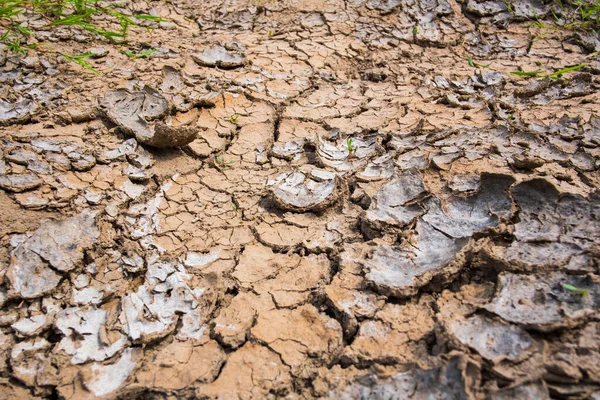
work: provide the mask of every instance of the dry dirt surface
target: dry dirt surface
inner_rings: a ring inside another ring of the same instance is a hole
[[[129,58],[117,46],[65,27],[36,32],[46,49],[21,57],[0,46],[0,399],[49,398],[198,399],[500,399],[600,399],[600,69],[598,36],[577,31],[541,29],[530,22],[552,19],[552,2],[518,0],[509,9],[502,0],[174,0],[129,2],[127,10],[161,16],[169,21],[131,28],[127,45],[135,53],[158,50],[147,58]],[[97,53],[88,63],[102,74],[96,75],[50,52]],[[510,71],[554,70],[583,63],[587,66],[559,77],[518,77]]]

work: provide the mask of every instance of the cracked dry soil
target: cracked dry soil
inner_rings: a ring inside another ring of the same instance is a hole
[[[95,39],[63,41],[76,35],[67,27],[35,33],[51,48],[68,47],[73,53],[104,46],[90,62],[102,75],[87,74],[49,52],[19,58],[0,47],[0,398],[247,399],[255,398],[406,399],[600,399],[600,174],[600,69],[598,36],[559,30],[539,31],[528,22],[531,17],[552,18],[552,2],[514,1],[512,13],[497,0],[358,0],[204,1],[174,0],[167,3],[132,1],[129,10],[163,16],[172,22],[150,24],[155,30],[131,29],[131,47],[159,50],[148,59],[131,59]],[[559,68],[581,63],[587,66],[558,80],[515,77],[510,71]],[[468,57],[491,66],[473,68]],[[565,288],[565,284],[587,291],[584,295]]]

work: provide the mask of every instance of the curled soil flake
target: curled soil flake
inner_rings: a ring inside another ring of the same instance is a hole
[[[373,202],[363,218],[363,228],[369,230],[374,229],[378,231],[382,230],[387,226],[398,227],[402,227],[408,224],[417,217],[424,213],[423,207],[415,203],[427,194],[426,188],[418,171],[414,169],[406,171],[395,177],[383,186],[380,191],[376,194]]]
[[[497,314],[505,320],[529,328],[545,332],[553,331],[560,328],[577,326],[596,313],[600,305],[600,291],[597,277],[593,275],[589,276],[566,275],[558,272],[535,275],[520,275],[509,273],[502,273],[499,277],[497,293],[491,303],[485,306],[487,310]],[[562,285],[570,285],[584,292],[579,293],[567,289]]]
[[[462,343],[474,349],[485,358],[496,363],[504,359],[515,361],[522,357],[525,351],[531,347],[533,343],[531,336],[526,332],[520,328],[495,321],[479,315],[474,316],[466,319],[457,318],[448,323],[448,331]]]
[[[477,364],[470,362],[465,356],[453,356],[445,365],[427,370],[415,369],[395,374],[387,378],[379,378],[373,374],[362,377],[352,384],[341,390],[337,390],[329,394],[328,399],[357,400],[414,399],[441,399],[445,400],[456,399],[475,399],[469,388],[478,380]]]
[[[123,349],[127,342],[125,335],[115,332],[110,342],[106,336],[106,323],[107,319],[105,310],[92,308],[84,309],[72,307],[66,309],[58,314],[56,318],[55,326],[64,336],[57,348],[59,350],[73,356],[71,360],[72,364],[80,364],[89,360],[102,361],[111,357],[119,351]]]
[[[53,269],[64,272],[72,270],[83,261],[84,251],[92,246],[99,236],[94,213],[86,211],[76,216],[60,221],[48,220],[42,223],[32,236],[21,243],[13,250],[11,261],[7,275],[15,292],[20,296],[26,298],[38,297],[50,291],[57,286],[61,278]]]
[[[20,193],[25,191],[32,190],[42,185],[43,181],[35,175],[31,174],[16,175],[18,174],[10,174],[8,175],[0,175],[0,188],[7,191],[12,192]]]
[[[187,121],[180,124],[177,118],[166,117],[169,111],[168,101],[161,95],[147,88],[143,91],[131,92],[126,89],[117,89],[109,90],[105,95],[100,104],[109,119],[126,132],[135,136],[140,143],[156,147],[176,147],[185,145],[196,139],[198,131],[195,127],[186,125]]]
[[[460,259],[454,262],[457,255],[467,243],[468,239],[452,239],[425,222],[418,222],[416,229],[417,238],[415,245],[407,243],[400,247],[382,245],[374,247],[369,257],[362,262],[366,270],[365,281],[377,291],[385,295],[400,297],[406,297],[415,294],[420,288],[428,283],[435,277],[446,277],[460,270]]]
[[[0,99],[0,126],[27,122],[35,112],[39,110],[39,105],[33,101],[23,98],[22,98],[14,103],[10,103]]]
[[[90,364],[88,368],[84,369],[82,373],[82,378],[84,387],[95,396],[100,397],[108,395],[114,392],[122,386],[136,367],[140,360],[143,354],[143,350],[139,348],[129,348],[123,352],[121,356],[115,363],[106,365],[96,363]]]
[[[292,173],[283,174],[276,178],[275,182],[271,188],[272,197],[275,203],[283,209],[297,212],[320,211],[328,207],[336,201],[338,197],[337,177],[333,175],[327,179],[322,181],[317,181],[312,179],[302,172],[290,172]]]
[[[233,68],[239,67],[244,64],[246,59],[241,46],[237,43],[230,43],[223,46],[219,44],[207,49],[200,53],[196,53],[191,55],[195,62],[201,65],[210,67]]]

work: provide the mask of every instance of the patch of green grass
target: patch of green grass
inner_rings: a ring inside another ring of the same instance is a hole
[[[585,67],[587,64],[580,64],[571,66],[559,69],[551,73],[546,72],[542,70],[526,71],[513,71],[509,73],[521,77],[530,77],[545,78],[549,78],[553,80],[557,80],[561,78],[563,74],[575,71]]]
[[[26,25],[23,20],[41,19],[44,23],[43,30],[49,30],[61,26],[70,26],[114,43],[125,40],[130,27],[138,25],[139,20],[158,22],[166,22],[160,17],[145,14],[127,15],[116,8],[124,3],[115,3],[109,4],[92,0],[0,0],[0,42],[5,43],[11,51],[17,54],[26,55],[26,49],[37,44],[29,41],[34,34],[31,28]],[[90,65],[85,62],[87,55],[69,55],[61,54],[68,60],[74,62],[91,71],[97,73]],[[98,26],[96,17],[103,17],[104,20],[108,19],[110,27]],[[136,54],[134,58],[145,57],[153,53],[144,52]]]
[[[587,31],[594,31],[600,33],[600,0],[554,0],[554,3],[558,9],[551,9],[553,20],[544,22],[539,17],[535,8],[533,8],[533,12],[534,16],[530,26],[546,30],[560,30]],[[543,36],[539,35],[536,38]]]
[[[587,295],[589,292],[589,290],[583,289],[581,289],[569,284],[562,284],[563,288],[569,291],[571,291],[583,296]]]

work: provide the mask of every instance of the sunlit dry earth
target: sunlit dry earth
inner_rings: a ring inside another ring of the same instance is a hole
[[[37,33],[45,49],[22,58],[0,46],[0,399],[48,398],[365,399],[493,399],[600,398],[600,192],[600,62],[598,34],[540,27],[531,22],[552,20],[552,4],[534,0],[515,1],[509,10],[503,0],[173,1],[165,3],[139,1],[128,5],[130,11],[161,16],[169,21],[131,28],[126,46],[117,46],[64,27]],[[87,61],[99,76],[51,52],[97,53]],[[585,66],[559,76],[522,77],[510,72],[542,70],[546,73],[581,64]],[[132,58],[118,51],[125,47],[136,53],[157,49],[149,57]]]

